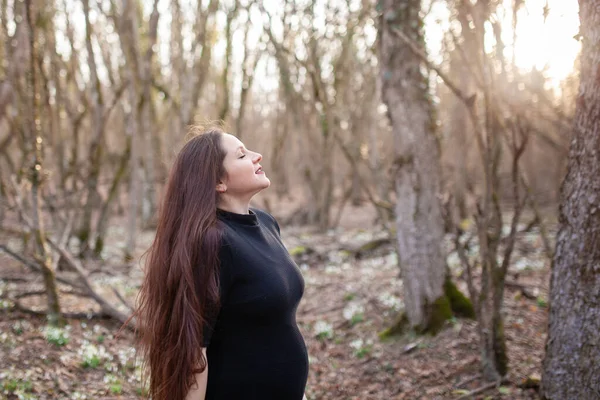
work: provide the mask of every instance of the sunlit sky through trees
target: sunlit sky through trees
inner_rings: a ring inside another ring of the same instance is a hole
[[[555,87],[573,71],[581,43],[575,38],[579,28],[578,3],[574,1],[558,0],[526,0],[519,11],[514,50],[515,64],[525,71],[535,68],[543,70],[550,86]],[[434,0],[431,5],[425,0],[424,9],[430,10],[425,19],[425,28],[428,51],[433,61],[439,64],[444,60],[441,53],[445,33],[450,29],[460,32],[457,22],[452,20],[446,1]],[[70,56],[71,50],[65,35],[65,8],[69,14],[69,19],[76,33],[76,42],[80,50],[81,57],[85,57],[83,12],[80,0],[57,1],[59,9],[56,19],[58,51],[66,58]],[[159,9],[161,16],[159,22],[158,57],[164,72],[168,73],[170,60],[169,51],[171,16],[171,0],[159,0]],[[269,57],[263,57],[257,68],[254,91],[272,93],[278,84],[276,61]],[[243,59],[244,39],[244,24],[248,23],[248,15],[241,13],[234,27],[232,65],[232,82],[238,86],[241,76],[239,65]],[[505,0],[502,6],[498,7],[498,17],[502,19],[503,39],[506,46],[506,60],[513,61],[512,0]],[[260,41],[261,28],[266,18],[257,7],[252,7],[249,18],[252,23],[249,43],[258,51],[267,51],[267,45]],[[221,11],[218,16],[213,52],[213,65],[220,69],[224,60],[225,46],[224,29],[226,17]],[[190,48],[193,33],[191,16],[195,15],[196,0],[183,0],[182,6],[184,18],[184,47]],[[283,34],[280,19],[284,9],[282,0],[264,0],[263,5],[273,16],[273,31],[279,35]],[[357,43],[358,51],[365,51],[367,46],[372,46],[376,37],[375,20],[369,18],[360,38],[362,44]],[[333,24],[327,24],[324,10],[326,1],[317,1],[315,12],[315,29],[318,34],[324,34],[329,29],[333,29]],[[98,37],[118,45],[118,37],[109,21],[105,22],[105,32],[98,32]],[[495,44],[490,26],[486,34],[486,49],[491,52]],[[142,0],[146,18],[151,11],[152,0]],[[89,15],[93,24],[98,18],[105,19],[94,10]],[[110,6],[110,1],[99,1],[101,6],[108,14]],[[351,12],[360,6],[360,0],[351,0]],[[230,8],[234,0],[221,1],[221,7]],[[304,58],[301,42],[296,49],[298,57]],[[347,15],[347,11],[336,14],[335,18],[342,21]],[[300,26],[304,23],[300,17],[291,19],[294,24]],[[9,32],[14,29],[14,23],[10,17]],[[107,79],[100,67],[101,79],[107,83]],[[117,57],[114,62],[124,62],[122,57]],[[342,1],[340,9],[345,11],[345,1]],[[82,63],[84,78],[87,72]],[[364,57],[373,63],[372,57]],[[233,97],[234,105],[238,100]],[[303,1],[296,1],[301,6]]]

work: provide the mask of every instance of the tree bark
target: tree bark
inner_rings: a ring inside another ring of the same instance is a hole
[[[231,9],[227,10],[227,14],[225,32],[226,47],[223,71],[221,77],[222,90],[223,99],[220,107],[218,120],[222,121],[226,121],[230,111],[230,83],[229,78],[233,44],[233,32],[232,27],[234,20],[237,18],[239,1],[235,0]]]
[[[424,41],[421,29],[422,23],[419,14],[421,7],[421,0],[385,0],[383,6],[379,36],[382,89],[382,97],[387,106],[395,143],[395,153],[396,218],[399,262],[403,277],[406,311],[410,327],[422,331],[438,329],[443,321],[451,316],[450,305],[443,289],[445,277],[445,259],[442,252],[443,222],[438,194],[440,186],[439,150],[435,135],[431,101],[428,95],[426,78],[421,72],[421,59],[391,31],[395,29],[402,31],[424,50]]]
[[[153,10],[149,19],[148,38],[145,40],[140,37],[136,26],[133,30],[134,38],[133,43],[136,47],[140,62],[138,72],[141,83],[141,91],[139,101],[139,120],[140,133],[144,133],[144,174],[145,178],[143,183],[144,191],[141,220],[143,228],[150,228],[156,225],[157,202],[156,179],[157,164],[156,159],[161,153],[156,153],[157,145],[157,135],[156,128],[157,122],[153,98],[151,93],[152,73],[152,68],[155,51],[154,50],[157,41],[159,16],[158,7],[158,0],[154,0]],[[139,44],[148,41],[146,52],[143,57]]]
[[[542,398],[549,400],[570,399],[600,399],[600,277],[600,0],[579,0],[582,43],[580,85],[567,173],[561,188],[561,199],[557,245],[551,279],[549,325],[541,389]]]
[[[60,305],[56,283],[56,278],[50,255],[46,247],[46,239],[40,205],[40,194],[43,176],[42,165],[43,152],[42,147],[43,142],[39,109],[39,102],[41,98],[36,80],[36,63],[38,48],[35,26],[36,10],[30,0],[25,1],[28,28],[30,60],[27,72],[28,94],[28,101],[29,111],[27,115],[27,128],[30,133],[30,140],[33,144],[31,154],[32,156],[30,170],[32,213],[32,227],[35,243],[35,258],[41,269],[44,280],[48,303],[47,310],[48,323],[57,326],[64,324],[60,311]]]
[[[101,198],[98,192],[98,188],[104,150],[105,112],[105,107],[102,92],[102,87],[99,79],[95,53],[93,52],[92,37],[92,28],[89,17],[90,11],[89,0],[82,0],[85,20],[85,37],[87,56],[90,74],[90,87],[91,101],[93,112],[93,119],[92,126],[93,132],[90,144],[90,170],[87,178],[86,191],[86,197],[81,224],[78,234],[81,246],[80,255],[84,255],[90,249],[90,245],[92,218],[93,210],[96,209],[101,202]]]
[[[249,45],[249,34],[250,23],[246,24],[244,39],[244,55],[242,65],[242,80],[240,90],[240,102],[236,120],[236,126],[235,133],[242,141],[244,130],[244,119],[248,102],[248,96],[252,87],[257,65],[263,53],[259,51],[252,52],[252,58],[251,55],[251,51]]]

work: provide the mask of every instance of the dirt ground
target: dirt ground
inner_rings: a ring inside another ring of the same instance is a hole
[[[454,319],[436,337],[408,335],[385,341],[380,341],[377,334],[390,325],[402,306],[402,285],[393,248],[386,247],[357,260],[347,251],[385,234],[379,230],[359,228],[372,225],[373,213],[367,208],[347,208],[340,229],[321,234],[294,227],[282,227],[282,236],[290,252],[295,255],[305,280],[305,292],[297,313],[297,320],[309,350],[310,369],[306,391],[309,400],[459,399],[486,385],[479,375],[478,341],[475,321]],[[141,397],[140,370],[135,361],[131,333],[125,331],[118,337],[114,337],[120,324],[104,319],[70,319],[65,330],[47,330],[44,317],[30,315],[14,309],[13,301],[19,294],[43,289],[42,280],[0,252],[0,399],[132,399]],[[519,237],[505,297],[505,330],[510,366],[506,382],[468,397],[472,399],[538,399],[536,390],[521,387],[527,378],[539,379],[547,326],[547,295],[549,262],[544,256],[536,229]],[[104,255],[105,261],[85,264],[95,285],[110,297],[109,285],[116,287],[132,305],[142,275],[140,266],[128,267],[121,260],[124,231],[116,227],[110,233],[111,242]],[[73,312],[89,312],[96,309],[92,303],[73,295],[62,295],[63,310]],[[465,286],[455,254],[449,253],[448,262],[459,286],[464,290]],[[35,308],[43,304],[44,296],[32,296],[19,300],[24,306]],[[140,237],[138,255],[146,249],[153,234],[149,231]]]

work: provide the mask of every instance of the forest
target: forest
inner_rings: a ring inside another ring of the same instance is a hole
[[[261,164],[272,185],[252,199],[252,206],[272,213],[281,228],[281,239],[304,277],[305,288],[296,319],[309,351],[306,400],[489,399],[600,400],[600,0],[195,0],[0,0],[0,399],[147,399],[148,389],[136,347],[133,314],[169,173],[178,151],[201,127],[218,125],[263,156]]]

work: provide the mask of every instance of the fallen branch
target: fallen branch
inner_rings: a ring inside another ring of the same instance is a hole
[[[507,380],[503,379],[501,380],[489,383],[481,387],[463,395],[455,399],[455,400],[459,400],[466,399],[486,391],[493,388],[498,387],[502,384],[506,382],[506,381]]]
[[[377,238],[369,241],[355,248],[341,248],[350,253],[354,258],[358,259],[362,258],[372,252],[384,246],[393,244],[395,242],[391,238],[387,237],[388,238]]]
[[[27,292],[19,293],[15,295],[15,299],[21,299],[26,297],[39,296],[45,296],[46,294],[46,290],[40,290],[36,291],[31,291]],[[89,297],[86,293],[71,291],[60,290],[59,292],[66,295],[71,295],[81,297]]]
[[[114,318],[102,311],[98,313],[94,312],[60,312],[61,316],[68,319],[109,319]],[[28,308],[21,305],[18,301],[14,301],[14,309],[24,313],[30,315],[45,317],[48,313],[45,311],[39,311]]]
[[[41,274],[41,270],[37,263],[26,258],[13,251],[6,246],[2,244],[0,244],[0,250],[1,250],[14,259],[18,261],[32,270],[36,272],[40,272]]]
[[[85,270],[78,260],[74,259],[66,250],[59,246],[52,240],[48,238],[47,241],[55,250],[59,252],[63,259],[78,275],[83,285],[89,296],[97,302],[101,306],[102,311],[123,324],[127,324],[127,327],[131,329],[135,328],[135,319],[130,319],[124,314],[118,310],[109,303],[99,294],[94,289],[86,274]]]
[[[0,277],[0,281],[18,282],[25,283],[31,282],[30,280],[25,278],[19,277],[1,276]]]
[[[27,267],[31,270],[37,273],[42,273],[41,269],[36,262],[28,259],[14,252],[5,245],[0,244],[0,250],[4,252],[11,257]],[[81,287],[69,279],[57,275],[56,280],[61,283],[71,286],[75,288],[79,288]]]
[[[473,381],[481,377],[481,375],[480,374],[476,374],[461,381],[454,386],[459,389],[460,388]]]

